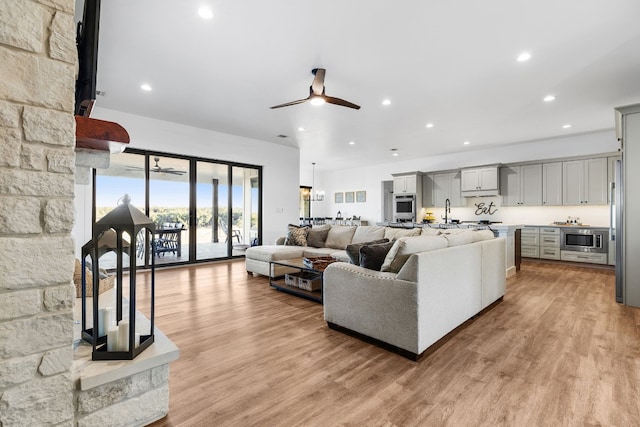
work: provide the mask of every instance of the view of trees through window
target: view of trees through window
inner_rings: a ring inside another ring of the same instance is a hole
[[[117,205],[126,192],[131,197],[132,205],[144,212],[153,220],[158,231],[156,238],[158,245],[167,244],[166,248],[157,251],[156,264],[192,262],[202,260],[242,256],[247,247],[258,242],[260,234],[260,168],[205,160],[133,151],[112,156],[110,168],[96,171],[95,202],[96,220],[100,219]],[[144,257],[138,260],[139,266],[144,264]],[[192,202],[191,194],[196,194]]]

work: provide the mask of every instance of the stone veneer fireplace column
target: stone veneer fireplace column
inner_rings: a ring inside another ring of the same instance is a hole
[[[75,129],[73,112],[76,56],[73,0],[56,0],[22,1],[0,1],[0,159],[0,425],[17,425],[74,424],[73,387],[71,369],[73,358],[73,306],[75,297],[73,283],[74,244],[71,234],[74,217],[73,199],[74,195]]]

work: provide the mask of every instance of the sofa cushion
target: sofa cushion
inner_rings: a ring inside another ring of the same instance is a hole
[[[422,236],[435,235],[439,235],[441,234],[441,230],[436,228],[427,227],[423,227],[425,228],[422,228],[421,233]]]
[[[325,246],[331,248],[344,250],[351,242],[357,226],[347,226],[333,225],[329,231],[325,244]]]
[[[385,243],[364,245],[360,248],[359,255],[359,265],[365,268],[373,270],[380,271],[387,254],[395,242],[387,242]]]
[[[302,227],[296,225],[290,224],[288,226],[288,232],[285,241],[285,245],[292,246],[307,246],[307,241],[306,237],[309,230],[309,227],[306,226]]]
[[[383,243],[387,243],[390,241],[387,239],[378,239],[380,240],[375,240],[367,242],[361,243],[352,243],[346,247],[346,252],[348,256],[351,264],[360,265],[359,261],[360,255],[360,248],[366,245],[379,244]]]
[[[396,240],[393,246],[385,258],[381,271],[385,271],[398,273],[411,254],[444,248],[448,246],[448,242],[446,238],[442,236],[416,236],[414,237],[404,237]]]
[[[496,238],[492,230],[478,230],[473,232],[473,242],[488,240]]]
[[[450,247],[463,245],[473,243],[474,241],[474,234],[478,232],[472,230],[460,230],[463,232],[450,233],[446,233],[442,235],[447,241]]]
[[[331,229],[331,225],[325,224],[323,225],[315,226],[311,228],[308,232],[307,237],[307,245],[313,247],[320,248],[325,247],[325,243],[330,229]]]
[[[328,256],[335,252],[336,250],[332,248],[324,248],[326,247],[319,248],[308,246],[304,248],[304,252],[303,256],[307,257],[311,257]]]
[[[418,236],[421,232],[421,228],[402,228],[386,227],[385,230],[384,237],[392,241],[399,239],[397,238],[405,237]]]
[[[376,241],[384,238],[385,227],[381,226],[358,226],[352,238],[351,242],[352,244],[359,243],[363,243],[367,242]]]
[[[307,248],[296,246],[274,245],[265,245],[263,246],[258,246],[247,248],[245,255],[246,258],[254,260],[267,262],[288,259],[303,257],[304,250]]]

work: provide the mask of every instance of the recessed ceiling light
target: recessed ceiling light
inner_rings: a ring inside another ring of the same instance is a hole
[[[567,129],[572,127],[572,125],[570,124],[566,124],[562,126],[563,129]]]
[[[524,62],[528,61],[531,57],[531,54],[528,52],[523,52],[517,57],[517,61],[520,62]]]
[[[426,126],[426,128],[433,128],[434,126],[434,124],[432,123],[427,123]]]
[[[382,105],[383,105],[387,106],[391,104],[391,101],[389,99],[385,99],[382,101]]]
[[[198,10],[198,14],[201,18],[206,19],[212,19],[213,17],[213,13],[212,9],[208,6],[201,6]]]
[[[399,155],[397,152],[394,152],[392,155],[396,157]]]
[[[303,132],[306,130],[302,127],[300,127],[299,126],[298,131]]]
[[[463,144],[465,145],[469,145],[470,143],[470,141],[464,141]]]
[[[152,89],[152,87],[148,84],[143,84],[139,87],[143,90],[146,91],[151,91]]]
[[[349,145],[355,145],[355,141],[351,141],[350,140]]]
[[[543,98],[543,100],[546,102],[550,102],[555,100],[557,98],[553,95],[548,95]]]

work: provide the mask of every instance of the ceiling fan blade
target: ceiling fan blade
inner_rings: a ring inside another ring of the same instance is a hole
[[[322,95],[324,92],[324,82],[326,70],[321,68],[312,70],[312,72],[315,76],[311,86],[314,94],[318,95]]]
[[[310,98],[306,98],[304,99],[298,100],[270,107],[271,109],[282,108],[280,107],[285,107],[302,103],[307,101]]]
[[[338,98],[327,96],[324,97],[324,98],[326,102],[331,104],[352,108],[358,110],[360,109],[360,106],[352,103],[348,101]]]

